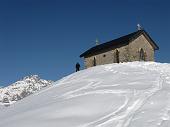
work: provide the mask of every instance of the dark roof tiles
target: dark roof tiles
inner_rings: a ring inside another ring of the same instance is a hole
[[[147,32],[143,30],[139,30],[137,31],[132,33],[121,37],[111,41],[95,46],[86,51],[82,54],[79,56],[81,57],[94,53],[101,50],[109,48],[111,46],[117,46],[123,44],[127,44],[133,40],[131,39],[135,39],[134,38],[139,36],[139,35],[143,34],[148,37],[149,41],[152,42],[152,46],[153,46],[155,50],[158,50],[159,48],[156,44],[147,33]]]

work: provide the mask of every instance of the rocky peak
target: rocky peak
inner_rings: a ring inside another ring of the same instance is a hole
[[[29,75],[31,76],[27,76],[16,82],[6,87],[2,88],[0,88],[0,105],[3,105],[8,106],[28,96],[29,95],[34,93],[48,86],[51,86],[53,82],[54,81],[41,79],[38,75]]]

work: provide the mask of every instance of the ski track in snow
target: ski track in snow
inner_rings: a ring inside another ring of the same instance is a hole
[[[119,88],[120,84],[115,84],[113,81],[113,84],[103,84],[104,80],[97,77],[92,77],[92,78],[88,75],[91,70],[92,69],[89,69],[83,72],[78,72],[68,76],[60,80],[55,83],[56,85],[43,90],[35,94],[36,95],[40,95],[53,89],[58,87],[67,88],[67,84],[72,84],[70,85],[78,84],[82,82],[83,82],[87,85],[83,85],[80,87],[74,88],[70,91],[63,92],[63,93],[58,96],[59,95],[52,95],[52,97],[53,101],[47,104],[51,104],[59,99],[68,101],[77,98],[89,95],[98,95],[111,94],[119,96],[125,98],[124,102],[120,107],[115,110],[96,119],[87,123],[80,125],[76,127],[129,127],[134,117],[138,112],[146,103],[151,98],[156,94],[166,87],[166,85],[170,85],[170,74],[169,70],[166,70],[166,67],[163,68],[158,65],[151,62],[145,63],[133,64],[129,64],[127,65],[124,63],[116,65],[118,69],[120,67],[123,65],[129,67],[129,66],[133,69],[139,68],[143,68],[145,70],[140,72],[141,71],[132,72],[140,75],[144,75],[146,73],[145,71],[151,72],[159,75],[152,84],[153,86],[143,90],[139,89],[123,89]],[[97,73],[102,75],[105,72],[109,72],[113,74],[115,79],[119,75],[129,76],[130,72],[116,70],[114,65],[104,65],[99,68],[102,70]],[[167,121],[170,120],[170,101],[169,103],[165,108],[159,121],[157,121],[157,127],[168,127],[168,125]],[[139,83],[141,83],[137,81],[133,81],[131,82],[127,82],[128,85],[134,85]],[[81,79],[79,81],[77,76],[78,75],[80,74]],[[117,89],[109,89],[113,87],[118,87]],[[155,66],[150,68],[149,66]],[[154,122],[150,120],[149,122]]]
[[[150,90],[140,92],[134,91],[138,94],[139,94],[136,98],[135,96],[131,99],[127,99],[129,98],[126,96],[126,100],[124,104],[118,109],[114,112],[97,120],[82,126],[83,127],[104,127],[115,121],[117,122],[117,125],[114,127],[127,127],[130,123],[131,120],[138,109],[152,96],[158,91],[162,89],[162,86],[165,81],[163,80],[168,79],[169,79],[170,76],[161,71],[161,74],[158,70],[158,73],[160,73],[160,78],[158,82],[159,83],[155,85],[155,87],[150,89]],[[88,82],[86,86],[80,88],[73,91],[68,92],[61,96],[61,97],[65,97],[65,99],[69,99],[72,98],[86,95],[91,94],[96,94],[113,93],[126,93],[126,94],[130,93],[130,91],[114,90],[94,90],[90,92],[88,89],[95,89],[95,86],[98,86],[99,83],[100,85],[102,81],[92,79],[94,80],[88,80]],[[105,68],[106,71],[110,71],[115,74],[120,72],[116,71],[115,71],[108,67]],[[143,68],[149,71],[154,71],[157,69],[147,69],[145,67]],[[70,78],[71,77],[67,77],[67,79],[62,82],[65,83],[70,83],[68,82],[64,82]],[[89,92],[86,92],[82,93],[83,92],[81,91],[86,90]],[[74,80],[72,80],[69,82],[74,82]],[[76,94],[77,92],[78,92],[82,94]],[[124,74],[129,75],[126,73],[121,73]],[[135,95],[136,94],[134,92],[133,95]],[[166,117],[170,117],[170,116],[168,116]],[[76,79],[75,82],[77,81]],[[86,79],[85,81],[87,81]],[[160,123],[159,125],[161,125]]]

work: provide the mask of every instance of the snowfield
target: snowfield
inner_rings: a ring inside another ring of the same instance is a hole
[[[54,85],[31,95],[17,102],[9,107],[0,109],[0,127],[170,127],[170,64],[165,64],[150,62],[130,62],[132,63],[111,64],[94,67],[72,74],[54,83]]]

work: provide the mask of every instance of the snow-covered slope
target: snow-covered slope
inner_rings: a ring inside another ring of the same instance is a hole
[[[0,127],[170,127],[170,64],[165,64],[150,62],[131,62],[133,63],[112,64],[94,67],[70,75],[54,83],[55,85],[34,94],[14,104],[7,108],[0,110]]]
[[[9,105],[14,103],[19,100],[21,100],[21,99],[26,97],[27,96],[40,90],[45,87],[52,85],[52,81],[48,80],[40,79],[41,78],[37,75],[33,75],[25,77],[23,79],[12,84],[6,87],[2,88],[0,88],[0,106],[2,107],[1,105],[9,106]]]

